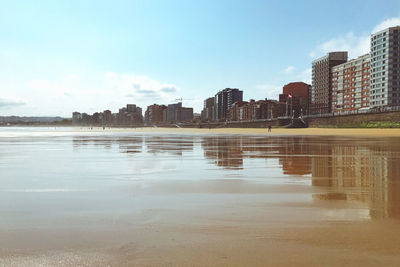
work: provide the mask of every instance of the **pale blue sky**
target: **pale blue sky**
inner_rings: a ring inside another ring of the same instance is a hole
[[[39,1],[0,1],[0,115],[55,115],[68,116],[75,110],[92,113],[110,108],[113,112],[127,103],[136,103],[144,109],[151,103],[173,103],[175,98],[183,97],[185,106],[193,106],[198,113],[202,107],[202,101],[225,87],[241,88],[244,92],[244,99],[277,98],[282,86],[291,81],[310,81],[311,61],[329,51],[336,49],[348,49],[352,58],[368,52],[368,39],[371,32],[384,26],[400,24],[400,1],[199,1],[83,1]]]

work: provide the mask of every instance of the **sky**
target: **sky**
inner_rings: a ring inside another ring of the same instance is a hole
[[[114,112],[129,103],[136,104],[144,109],[151,104],[171,104],[182,98],[183,106],[194,107],[195,112],[201,112],[204,100],[225,88],[238,88],[244,91],[243,99],[277,99],[283,85],[297,81],[311,82],[311,61],[331,51],[349,51],[349,57],[354,58],[369,52],[369,39],[372,32],[391,26],[400,25],[400,1],[344,0],[333,1],[315,0],[244,1],[228,0],[192,0],[92,1],[88,0],[48,1],[0,1],[0,116],[57,116],[70,117],[73,111],[92,113],[109,109]]]

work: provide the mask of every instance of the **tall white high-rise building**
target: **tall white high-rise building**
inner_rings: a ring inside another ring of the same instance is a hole
[[[400,106],[400,48],[399,44],[400,40],[400,26],[391,27],[373,34],[371,36],[371,74],[370,79],[371,83],[370,94],[370,104],[371,108],[390,106]]]

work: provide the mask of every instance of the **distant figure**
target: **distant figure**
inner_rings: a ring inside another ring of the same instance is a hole
[[[268,132],[271,132],[272,126],[270,125],[268,125]]]

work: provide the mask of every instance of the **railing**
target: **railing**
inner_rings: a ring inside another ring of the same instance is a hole
[[[352,111],[338,112],[327,113],[323,114],[307,115],[299,116],[301,117],[283,116],[266,119],[240,120],[236,121],[227,121],[229,120],[219,122],[215,121],[205,122],[183,122],[175,124],[159,124],[156,126],[170,126],[172,125],[176,127],[181,127],[197,125],[201,125],[205,126],[210,125],[225,125],[241,123],[257,123],[266,122],[264,123],[273,122],[279,120],[298,119],[304,123],[305,123],[304,119],[311,118],[321,118],[341,116],[345,116],[361,114],[375,114],[393,112],[400,112],[400,106],[395,106],[393,107],[384,107],[369,109]]]
[[[394,106],[392,107],[380,107],[368,109],[361,110],[349,111],[335,112],[322,114],[308,115],[304,115],[303,118],[318,118],[325,117],[344,116],[362,114],[375,114],[392,112],[396,112],[400,111],[400,106]]]

